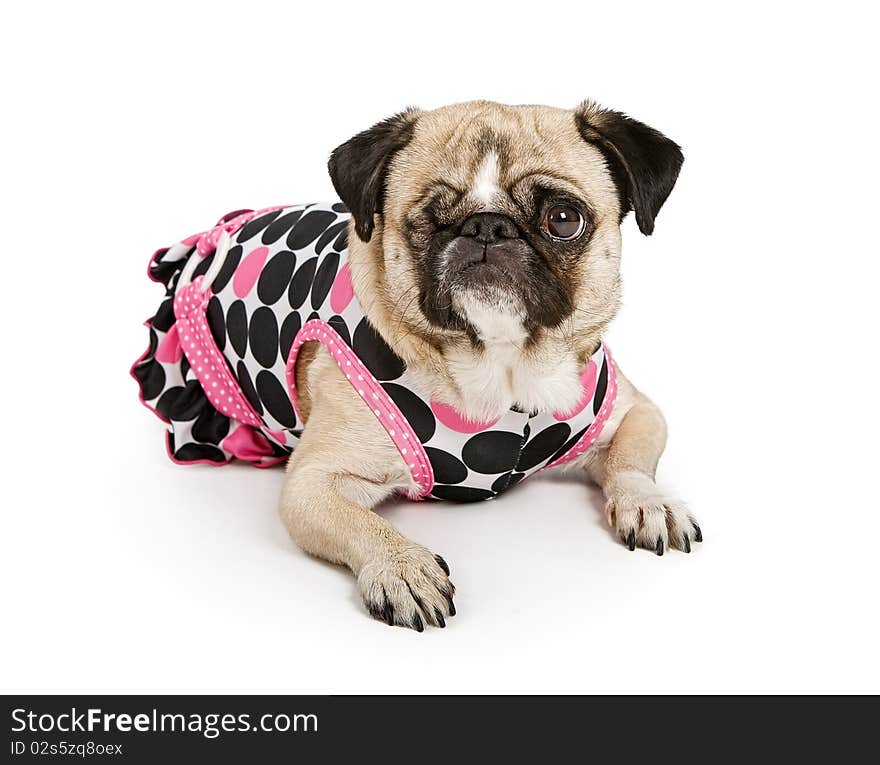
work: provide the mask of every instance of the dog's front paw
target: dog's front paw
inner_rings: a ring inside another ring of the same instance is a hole
[[[682,501],[662,493],[651,478],[641,473],[631,472],[615,477],[613,485],[609,490],[606,506],[606,516],[610,526],[615,529],[621,540],[632,552],[637,546],[652,550],[659,556],[671,546],[690,554],[694,542],[703,542],[701,529]]]
[[[389,624],[409,627],[422,632],[426,623],[445,628],[447,616],[454,616],[456,612],[453,601],[455,589],[449,578],[449,568],[443,558],[418,545],[410,545],[367,563],[358,574],[358,586],[366,606],[372,616]]]

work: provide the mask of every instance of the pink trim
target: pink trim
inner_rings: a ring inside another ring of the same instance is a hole
[[[296,336],[287,361],[286,374],[291,400],[301,420],[297,404],[295,370],[296,359],[303,344],[308,341],[319,341],[326,347],[355,390],[359,393],[385,430],[410,468],[413,479],[419,486],[419,492],[411,498],[423,498],[431,492],[434,484],[433,470],[424,448],[407,420],[394,402],[354,352],[327,322],[316,318],[305,323]]]
[[[604,347],[605,359],[608,370],[608,381],[603,402],[594,420],[579,440],[571,449],[551,463],[546,465],[544,469],[560,465],[578,457],[591,448],[601,433],[607,420],[610,416],[617,393],[616,373],[610,353],[607,347]]]
[[[210,289],[202,292],[201,285],[204,277],[200,276],[175,295],[173,307],[177,320],[179,341],[194,373],[209,400],[218,411],[239,422],[258,428],[262,427],[262,421],[240,389],[216,344],[207,322],[206,309],[212,295]]]
[[[192,235],[181,240],[180,244],[190,247],[196,244],[198,256],[204,257],[215,251],[221,229],[225,229],[231,237],[246,223],[261,215],[288,207],[284,205],[276,205],[258,210],[247,210],[224,223],[224,215],[213,228]],[[162,283],[152,275],[152,268],[156,258],[170,249],[168,246],[155,251],[147,263],[147,274],[151,281]]]

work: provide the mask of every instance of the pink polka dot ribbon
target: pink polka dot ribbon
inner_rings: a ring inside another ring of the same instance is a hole
[[[287,361],[286,372],[288,386],[293,404],[297,407],[295,368],[298,353],[304,343],[310,341],[318,341],[327,349],[349,382],[386,431],[410,469],[414,481],[418,486],[418,494],[414,494],[412,498],[422,498],[430,493],[434,484],[433,470],[424,448],[407,420],[389,395],[354,352],[328,323],[316,318],[305,323],[296,336]]]
[[[201,292],[203,276],[199,276],[175,295],[173,306],[178,326],[177,332],[179,341],[194,373],[210,402],[218,411],[235,420],[255,427],[263,425],[261,419],[244,396],[227,365],[224,357],[217,347],[207,321],[206,308],[212,296],[211,291]]]

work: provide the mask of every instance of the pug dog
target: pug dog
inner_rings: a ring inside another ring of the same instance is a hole
[[[515,106],[479,101],[424,111],[411,108],[360,133],[334,150],[328,164],[332,183],[351,214],[348,246],[353,289],[371,325],[436,399],[472,421],[494,421],[510,412],[568,411],[583,393],[579,376],[620,305],[620,223],[631,209],[642,234],[652,234],[657,216],[675,183],[684,158],[678,145],[659,132],[623,114],[586,101],[573,110],[530,105]],[[307,425],[288,465],[279,511],[292,538],[305,552],[351,569],[368,612],[387,623],[422,631],[427,624],[443,628],[455,611],[449,567],[442,557],[404,536],[372,509],[395,493],[418,493],[409,464],[322,344],[306,343],[295,362],[300,412]],[[684,502],[659,490],[654,474],[666,440],[666,424],[658,408],[629,382],[615,365],[617,392],[606,423],[595,443],[567,464],[602,487],[608,524],[629,551],[641,547],[660,555],[672,548],[686,552],[703,539],[700,528]]]

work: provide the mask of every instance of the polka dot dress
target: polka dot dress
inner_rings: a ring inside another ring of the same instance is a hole
[[[323,344],[406,460],[418,489],[413,496],[468,502],[493,498],[543,468],[562,464],[591,448],[607,419],[616,394],[614,368],[604,344],[591,357],[582,373],[583,397],[570,412],[523,413],[513,410],[492,422],[471,422],[424,389],[366,318],[352,288],[347,253],[348,211],[339,203],[235,211],[226,215],[212,228],[156,252],[149,263],[149,277],[165,285],[167,294],[154,317],[147,322],[150,345],[132,368],[144,404],[167,423],[167,449],[174,462],[225,464],[236,458],[261,467],[280,463],[296,447],[304,428],[296,406],[295,361],[303,344],[314,340]],[[224,231],[230,236],[229,247],[217,248]]]

